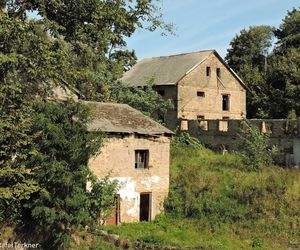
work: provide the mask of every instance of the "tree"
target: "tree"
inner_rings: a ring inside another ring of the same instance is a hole
[[[251,92],[247,97],[247,109],[248,117],[277,118],[286,118],[291,111],[295,110],[297,116],[300,116],[300,105],[298,101],[298,97],[300,93],[300,32],[300,9],[294,9],[287,14],[279,28],[274,30],[268,26],[249,27],[249,30],[242,30],[240,35],[233,39],[226,59],[229,64],[245,81],[249,85]],[[265,52],[270,49],[273,33],[277,39],[274,50],[268,56]]]
[[[32,221],[37,222],[52,238],[69,232],[72,226],[87,225],[100,211],[105,211],[110,203],[108,197],[112,198],[115,188],[115,183],[93,183],[91,193],[86,192],[86,182],[90,175],[86,162],[99,145],[95,136],[87,132],[86,125],[88,111],[81,105],[68,101],[64,103],[51,103],[47,100],[54,86],[66,87],[67,86],[76,87],[89,99],[105,101],[108,97],[109,83],[118,78],[124,67],[128,67],[134,63],[135,53],[121,49],[125,44],[125,37],[130,35],[139,27],[144,27],[150,30],[160,27],[166,28],[155,13],[156,8],[153,0],[123,1],[78,0],[74,1],[10,0],[0,2],[0,163],[0,219],[5,222],[22,218],[23,223]],[[40,16],[39,20],[27,18],[28,11],[37,11]],[[9,207],[14,207],[13,214]],[[148,22],[150,26],[143,26]]]
[[[267,104],[269,101],[269,96],[268,94],[269,88],[266,82],[267,62],[268,52],[272,45],[274,27],[263,25],[261,26],[255,26],[251,27],[247,30],[243,29],[231,42],[225,59],[230,67],[242,78],[251,89],[251,93],[247,93],[247,115],[250,117],[268,117],[269,113],[269,109]]]
[[[299,48],[300,46],[300,9],[295,9],[295,7],[292,11],[288,11],[287,16],[283,19],[282,23],[278,29],[276,29],[275,34],[278,40],[276,50],[274,50],[278,53],[283,53],[287,52],[292,48]]]
[[[111,100],[116,102],[123,103],[127,104],[134,108],[138,109],[146,115],[158,120],[158,114],[162,114],[161,115],[165,114],[167,110],[171,109],[173,106],[170,100],[166,101],[155,91],[151,82],[150,82],[145,86],[143,88],[139,87],[133,87],[121,82],[117,82],[110,85],[110,96]]]
[[[21,1],[16,0],[12,1],[7,1],[8,12],[12,16],[16,15],[26,17],[27,11],[37,11],[39,14],[44,27],[54,38],[62,38],[71,45],[73,56],[70,60],[73,64],[71,70],[73,76],[68,79],[68,83],[72,83],[85,95],[86,99],[102,101],[107,97],[105,91],[110,83],[121,77],[124,69],[127,69],[134,64],[136,59],[134,51],[129,51],[125,49],[126,43],[125,38],[130,36],[135,32],[137,28],[143,28],[153,31],[158,28],[169,31],[171,30],[172,26],[163,22],[155,0],[137,0],[133,1],[121,0],[117,1],[83,0],[76,0],[72,1],[64,0],[53,1],[39,0],[25,0]]]
[[[288,12],[287,16],[283,20],[281,26],[274,32],[278,40],[273,55],[270,60],[270,70],[268,78],[269,85],[270,85],[275,89],[277,94],[271,96],[271,104],[275,105],[272,111],[273,117],[278,118],[287,117],[289,112],[295,110],[297,116],[300,116],[300,105],[298,100],[300,92],[300,27],[300,9],[294,9]]]
[[[46,32],[34,21],[30,21],[24,22],[19,19],[10,18],[6,13],[1,13],[0,18],[1,25],[0,34],[0,115],[0,188],[1,210],[3,218],[7,220],[18,214],[18,209],[23,201],[29,199],[30,195],[38,191],[39,187],[30,172],[30,168],[25,163],[26,159],[32,154],[32,146],[33,140],[40,136],[31,130],[33,124],[32,117],[34,112],[33,105],[34,98],[38,95],[42,98],[49,88],[45,83],[41,89],[41,83],[54,82],[60,80],[63,71],[66,67],[65,55],[62,41],[49,39]]]
[[[32,224],[37,225],[51,232],[50,242],[54,240],[58,244],[76,227],[89,225],[90,226],[95,224],[99,215],[99,211],[107,212],[113,204],[114,195],[116,191],[117,182],[110,182],[109,180],[99,183],[92,174],[87,167],[89,159],[98,152],[102,142],[102,136],[96,132],[92,133],[87,131],[88,108],[79,103],[75,103],[68,101],[63,103],[41,102],[37,103],[33,117],[34,124],[32,131],[41,131],[41,137],[34,141],[34,154],[27,159],[27,164],[30,168],[35,181],[39,184],[40,190],[30,197],[30,199],[25,203],[23,212],[31,222]],[[106,204],[101,203],[97,206],[93,205],[104,198],[102,197],[106,197]],[[86,190],[87,181],[91,181],[91,191]],[[98,189],[100,185],[103,189]]]
[[[245,29],[241,30],[239,35],[238,35],[231,41],[230,46],[231,46],[228,50],[228,52],[225,58],[230,67],[232,67],[235,71],[239,72],[243,71],[244,66],[248,65],[254,67],[254,66],[258,68],[260,72],[265,71],[265,60],[269,50],[271,48],[274,35],[273,33],[274,29],[273,27],[264,25],[259,26],[252,26],[247,30]]]

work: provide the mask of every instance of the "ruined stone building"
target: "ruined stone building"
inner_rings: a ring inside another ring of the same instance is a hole
[[[91,107],[92,119],[88,126],[90,131],[99,130],[106,132],[106,137],[100,153],[89,161],[89,166],[92,172],[100,179],[110,175],[110,178],[118,180],[120,185],[117,197],[117,202],[112,216],[107,222],[110,224],[117,224],[121,222],[127,222],[148,221],[152,219],[162,210],[163,202],[168,193],[169,187],[169,161],[170,139],[173,133],[169,130],[138,111],[125,104],[121,104],[90,102],[85,102]]]
[[[120,80],[134,86],[145,86],[147,82],[152,81],[158,93],[166,99],[171,99],[174,105],[174,109],[169,111],[162,117],[169,128],[175,128],[178,120],[213,119],[239,119],[246,114],[246,93],[247,87],[234,71],[229,67],[215,50],[209,50],[191,53],[151,58],[147,58],[140,61],[121,78]]]

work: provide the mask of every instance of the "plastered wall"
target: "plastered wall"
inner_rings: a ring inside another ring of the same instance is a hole
[[[120,197],[120,222],[135,222],[139,221],[140,193],[150,192],[152,197],[151,214],[151,219],[154,219],[156,215],[162,211],[163,207],[163,202],[169,191],[169,166],[170,144],[170,138],[165,136],[153,137],[131,135],[127,136],[115,135],[111,135],[106,138],[100,154],[89,161],[89,166],[92,171],[98,178],[102,178],[108,175],[113,179],[118,180],[120,185],[119,193]],[[149,169],[135,169],[135,150],[149,150]]]

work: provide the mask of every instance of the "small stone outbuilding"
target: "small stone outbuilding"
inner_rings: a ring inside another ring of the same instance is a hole
[[[96,102],[85,102],[91,107],[92,115],[92,120],[89,124],[89,131],[100,130],[106,133],[106,137],[102,148],[100,154],[90,160],[89,165],[92,172],[100,179],[109,175],[111,178],[119,181],[120,187],[116,200],[116,207],[108,221],[108,224],[118,224],[124,222],[129,222],[148,221],[154,219],[156,215],[162,211],[163,207],[163,203],[169,191],[169,170],[170,140],[173,132],[169,130],[140,112],[125,104],[102,103]]]
[[[171,99],[174,105],[174,109],[169,111],[165,114],[159,114],[169,128],[174,129],[178,124],[178,120],[231,119],[240,119],[246,115],[246,91],[248,88],[235,72],[230,68],[215,50],[206,50],[197,52],[166,56],[147,58],[140,61],[128,71],[123,76],[120,80],[127,83],[132,86],[144,86],[152,79],[154,86],[158,93],[166,99]]]

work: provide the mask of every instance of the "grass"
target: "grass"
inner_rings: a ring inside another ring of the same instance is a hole
[[[232,246],[236,249],[242,249],[243,245],[249,243],[229,237],[231,235],[224,232],[220,233],[216,233],[206,229],[201,229],[201,226],[196,221],[188,219],[177,219],[168,217],[164,215],[152,222],[124,224],[118,227],[112,226],[106,226],[106,228],[109,232],[118,234],[122,237],[127,237],[134,241],[138,241],[146,243],[149,245],[158,247],[167,246],[178,246],[184,248],[207,249],[233,249]]]
[[[284,169],[272,166],[266,167],[260,172],[252,172],[244,171],[243,165],[239,156],[235,154],[218,154],[206,149],[201,150],[190,147],[179,147],[171,149],[171,179],[170,196],[166,203],[166,213],[157,217],[153,222],[144,223],[123,224],[119,226],[106,226],[105,229],[122,237],[129,238],[134,241],[140,241],[153,246],[178,246],[183,248],[210,249],[287,249],[292,246],[300,248],[300,173],[296,170]]]

